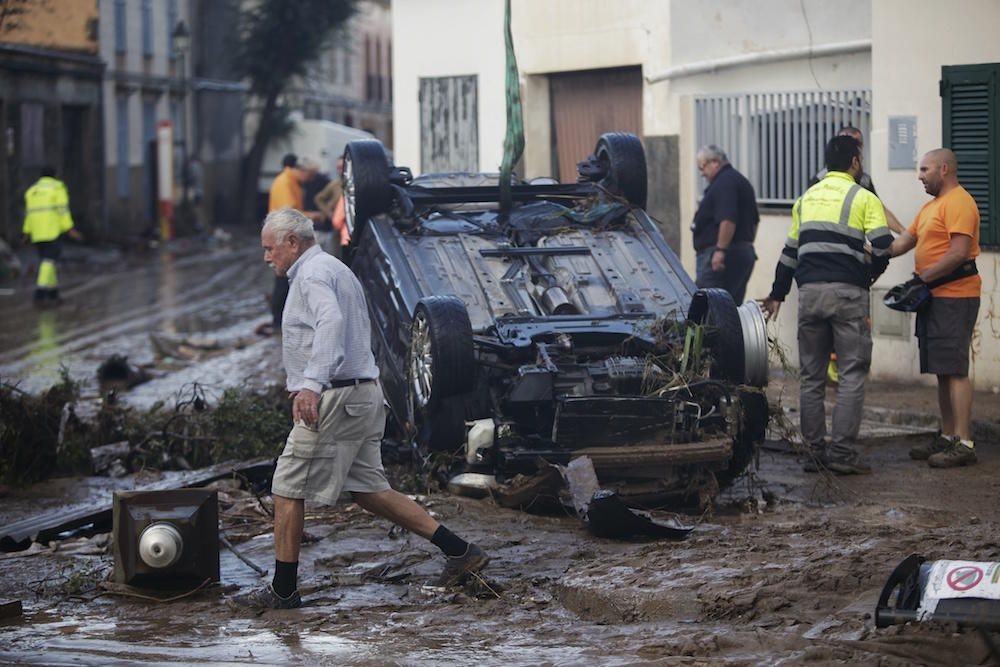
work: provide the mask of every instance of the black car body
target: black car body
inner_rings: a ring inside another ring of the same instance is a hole
[[[364,286],[373,323],[373,343],[391,416],[387,434],[426,450],[457,452],[455,473],[470,484],[487,486],[537,469],[541,460],[562,465],[579,456],[590,456],[601,482],[636,500],[688,495],[718,488],[744,471],[764,433],[768,408],[761,389],[767,378],[767,347],[762,314],[753,302],[737,308],[727,293],[717,290],[698,291],[646,211],[646,165],[641,143],[632,135],[603,134],[593,155],[580,164],[581,183],[513,182],[511,210],[500,212],[498,176],[483,174],[434,174],[413,178],[408,170],[390,165],[378,141],[351,142],[345,153],[345,195],[351,239],[349,262]]]

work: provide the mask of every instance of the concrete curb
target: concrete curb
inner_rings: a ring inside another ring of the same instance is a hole
[[[921,413],[882,407],[866,406],[863,410],[863,419],[888,424],[909,426],[936,430],[939,425],[939,416],[935,413]],[[973,419],[972,427],[974,440],[988,442],[1000,442],[1000,422]]]

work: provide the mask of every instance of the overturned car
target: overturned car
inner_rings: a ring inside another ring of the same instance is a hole
[[[354,141],[346,147],[344,175],[347,219],[351,235],[348,261],[366,289],[373,326],[373,343],[390,414],[387,436],[426,452],[454,452],[450,474],[464,486],[484,488],[586,455],[591,459],[601,484],[637,504],[711,493],[745,472],[767,427],[767,342],[763,316],[755,302],[737,306],[724,290],[697,290],[646,211],[646,164],[642,144],[633,134],[602,134],[592,155],[579,164],[580,182],[564,185],[549,179],[511,183],[513,206],[501,211],[498,175],[447,173],[418,176],[391,164],[378,140]]]

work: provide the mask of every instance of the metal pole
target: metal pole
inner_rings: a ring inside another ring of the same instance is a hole
[[[188,200],[189,162],[188,144],[189,128],[188,98],[186,67],[186,50],[180,52],[181,86],[181,97],[183,122],[182,149],[181,182],[182,180],[182,203],[187,204]]]

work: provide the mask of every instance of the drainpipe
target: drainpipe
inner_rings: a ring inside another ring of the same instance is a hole
[[[722,58],[694,62],[671,67],[656,75],[645,78],[648,84],[706,73],[714,73],[718,71],[748,65],[757,65],[798,59],[852,54],[857,53],[870,52],[872,47],[872,39],[859,40],[811,46],[804,46],[781,49],[772,49]]]

